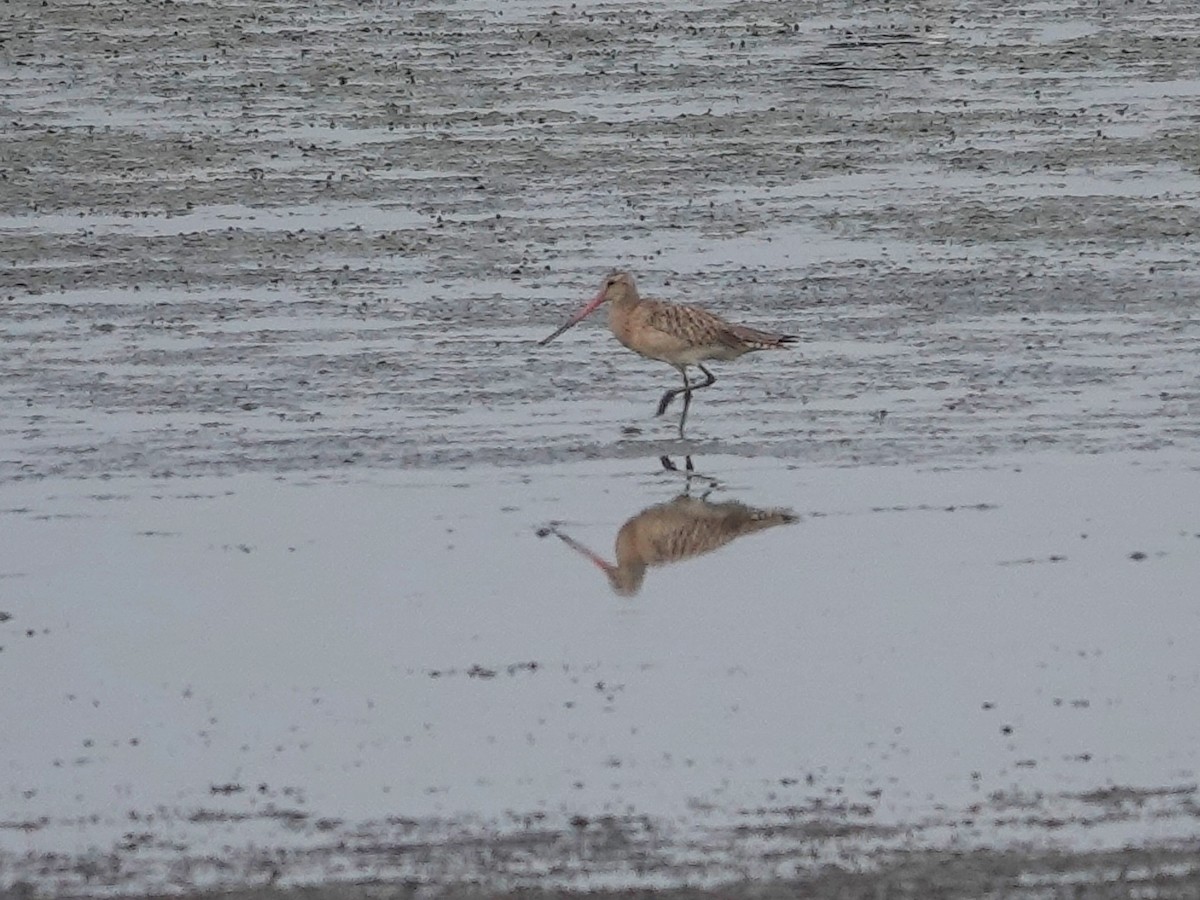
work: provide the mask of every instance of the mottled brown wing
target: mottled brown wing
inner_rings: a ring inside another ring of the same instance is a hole
[[[727,342],[728,329],[733,327],[719,317],[698,307],[656,301],[644,302],[647,306],[646,324],[655,329],[694,346],[708,346]]]
[[[680,497],[670,503],[651,508],[641,523],[653,552],[647,554],[646,562],[653,565],[684,560],[711,552],[741,536],[798,520],[790,510],[751,508],[735,501],[714,503],[689,497]]]
[[[736,350],[767,348],[776,348],[796,340],[793,336],[770,332],[731,323],[716,315],[701,308],[693,306],[652,301],[648,307],[646,323],[655,329],[694,346],[714,347],[723,346]]]

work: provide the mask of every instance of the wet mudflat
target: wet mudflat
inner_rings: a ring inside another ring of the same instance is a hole
[[[208,890],[464,896],[518,888],[707,890],[721,896],[979,896],[1196,896],[1199,655],[1196,384],[1198,19],[1187,4],[753,4],[532,3],[16,5],[0,49],[0,648],[0,889],[66,895]],[[674,372],[621,350],[600,325],[585,324],[546,349],[534,345],[615,266],[634,271],[644,292],[706,304],[736,320],[802,335],[798,349],[726,365],[692,407],[686,446],[651,412]],[[663,470],[658,456],[690,453],[707,480]]]

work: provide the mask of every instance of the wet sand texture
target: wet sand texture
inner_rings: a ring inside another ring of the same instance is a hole
[[[1187,4],[1043,5],[709,4],[653,10],[624,2],[593,8],[535,4],[286,4],[19,6],[5,48],[2,219],[7,330],[1,382],[6,475],[292,471],[324,466],[549,461],[645,450],[612,445],[613,428],[632,423],[654,430],[653,402],[675,377],[668,367],[631,357],[592,325],[541,351],[532,346],[615,265],[635,270],[645,292],[708,304],[734,319],[804,335],[798,362],[755,358],[724,367],[694,413],[698,449],[836,462],[961,458],[1046,444],[1086,453],[1194,440],[1197,402],[1193,375],[1197,137],[1190,118],[1196,62],[1185,46],[1194,26]]]

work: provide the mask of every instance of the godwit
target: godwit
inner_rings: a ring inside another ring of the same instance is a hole
[[[749,352],[768,349],[784,349],[786,344],[796,341],[796,336],[773,333],[731,323],[701,308],[640,297],[632,275],[618,271],[605,279],[597,295],[540,344],[545,345],[584,319],[606,302],[612,302],[609,322],[611,331],[623,345],[645,357],[666,362],[678,370],[683,378],[683,387],[667,390],[661,398],[655,416],[661,416],[679,394],[683,394],[684,403],[678,431],[682,439],[692,392],[715,384],[716,378],[702,363],[708,360],[733,360]],[[696,366],[707,379],[700,383],[689,383],[688,366]]]
[[[612,564],[577,541],[552,526],[539,534],[554,534],[569,546],[589,559],[605,573],[614,592],[623,596],[632,596],[640,590],[648,567],[685,560],[711,552],[741,536],[799,520],[796,515],[786,509],[758,509],[733,501],[715,503],[685,493],[668,502],[652,506],[633,516],[620,528],[615,541],[616,565]]]

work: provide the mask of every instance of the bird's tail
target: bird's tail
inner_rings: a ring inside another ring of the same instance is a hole
[[[738,340],[753,345],[755,349],[781,349],[787,344],[797,342],[799,338],[793,335],[784,335],[739,325],[730,326],[730,333]]]

